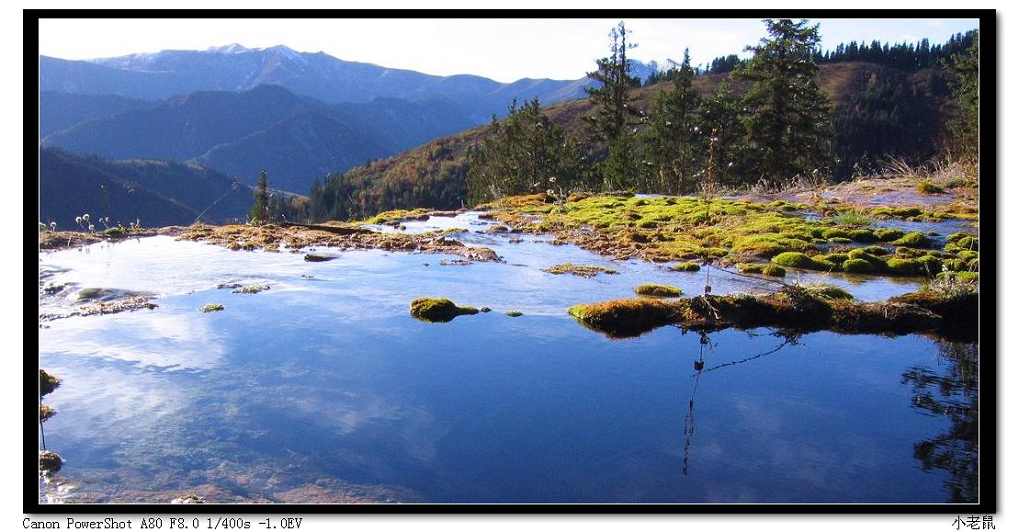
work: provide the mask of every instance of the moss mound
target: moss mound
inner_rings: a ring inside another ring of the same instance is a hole
[[[798,288],[802,290],[811,296],[818,298],[829,300],[850,300],[854,299],[852,295],[843,289],[833,285],[821,283],[798,285]]]
[[[944,193],[944,189],[940,186],[934,184],[927,180],[923,180],[918,182],[916,188],[919,193],[924,194],[939,194]]]
[[[773,263],[781,266],[823,271],[834,271],[839,269],[838,265],[823,258],[814,258],[800,252],[786,252],[775,256],[771,259]]]
[[[738,269],[743,273],[757,274],[774,277],[783,277],[786,275],[786,271],[783,267],[773,264],[747,263],[742,263],[738,265]]]
[[[685,272],[696,272],[700,270],[700,265],[694,262],[682,262],[670,266],[670,270],[674,271]]]
[[[671,305],[656,299],[635,298],[606,301],[599,303],[574,305],[568,309],[569,314],[588,327],[605,333],[612,337],[631,337],[669,323],[673,320],[677,310]]]
[[[479,313],[478,309],[471,307],[462,307],[458,306],[448,299],[444,298],[419,298],[412,301],[410,305],[410,314],[415,318],[423,321],[432,322],[448,322],[461,315],[471,315]]]
[[[593,277],[600,273],[611,274],[617,274],[617,271],[609,268],[591,265],[578,265],[570,263],[564,263],[543,269],[544,272],[558,275],[563,274],[570,274],[583,277]]]
[[[904,275],[915,275],[918,271],[918,264],[915,259],[892,257],[886,262],[886,266],[889,271],[895,274]]]
[[[894,241],[904,236],[904,232],[901,230],[893,228],[881,228],[874,231],[874,234],[879,241],[888,242]]]
[[[848,273],[869,273],[873,272],[874,268],[869,261],[859,258],[850,258],[842,263],[842,270]]]
[[[215,303],[204,304],[201,308],[200,306],[200,311],[204,313],[216,312],[221,311],[225,309],[224,305]]]
[[[647,283],[648,284],[641,284],[635,288],[635,292],[639,295],[657,297],[677,297],[681,296],[683,292],[680,288],[671,285]]]
[[[925,248],[930,246],[931,242],[927,235],[917,231],[913,231],[905,234],[897,240],[892,241],[893,245],[912,248]]]

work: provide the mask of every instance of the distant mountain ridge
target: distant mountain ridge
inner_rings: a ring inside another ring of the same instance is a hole
[[[442,97],[456,102],[477,125],[493,114],[502,114],[514,97],[520,100],[538,97],[544,104],[584,97],[584,90],[591,82],[585,78],[577,80],[523,79],[510,83],[502,83],[481,76],[469,75],[436,76],[409,70],[388,68],[372,64],[342,60],[322,52],[299,52],[282,45],[255,49],[234,44],[200,51],[170,50],[83,61],[74,61],[42,56],[40,63],[41,90],[81,94],[108,94],[147,100],[158,100],[199,91],[245,91],[264,84],[279,85],[298,95],[309,96],[328,103],[369,102],[376,98],[395,98],[418,101]]]
[[[441,99],[413,102],[397,99],[379,99],[363,103],[327,104],[309,97],[299,96],[278,85],[260,85],[246,92],[204,91],[167,99],[161,103],[137,107],[99,119],[85,121],[43,137],[43,144],[85,154],[94,154],[111,159],[137,158],[194,161],[251,184],[260,170],[267,170],[273,187],[302,194],[307,193],[314,179],[422,144],[436,137],[469,128],[474,124],[455,104]],[[44,96],[41,107],[46,111],[51,104]]]
[[[72,154],[59,149],[42,148],[40,152],[40,221],[47,224],[54,221],[61,229],[76,229],[75,217],[88,212],[94,220],[108,216],[111,226],[139,221],[144,226],[188,225],[200,218],[208,222],[244,221],[253,202],[252,188],[236,183],[222,174],[197,165],[153,160],[134,160],[112,161]]]

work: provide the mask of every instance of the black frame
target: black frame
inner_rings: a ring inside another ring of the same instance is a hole
[[[979,353],[980,380],[978,390],[979,418],[979,503],[872,504],[740,503],[605,504],[601,503],[553,504],[374,504],[354,505],[322,504],[212,504],[183,506],[164,504],[105,504],[45,505],[38,502],[38,359],[39,327],[35,327],[26,335],[23,382],[23,512],[30,514],[144,514],[220,514],[457,513],[749,513],[772,514],[787,513],[820,514],[846,513],[981,514],[997,512],[997,398],[997,199],[997,12],[992,9],[891,9],[887,10],[805,9],[665,10],[659,9],[583,10],[467,10],[459,9],[251,10],[24,9],[24,109],[39,109],[39,76],[38,23],[43,18],[526,18],[974,18],[979,19],[980,41],[980,76],[979,181],[980,237],[995,244],[981,250]],[[24,113],[25,287],[38,283],[38,208],[39,136],[38,113]],[[25,321],[38,321],[38,292],[24,290]]]

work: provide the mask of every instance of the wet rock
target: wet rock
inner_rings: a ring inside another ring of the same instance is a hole
[[[222,283],[216,286],[217,289],[231,289],[231,290],[239,288],[243,286],[242,284],[238,283]]]
[[[266,284],[253,284],[239,287],[232,290],[232,293],[245,294],[256,294],[270,289],[270,285]]]
[[[339,255],[328,254],[318,253],[308,253],[304,255],[304,260],[308,262],[324,262],[333,260],[339,257]]]
[[[52,392],[60,385],[61,381],[59,378],[51,375],[44,370],[40,368],[40,396],[44,396]]]
[[[225,309],[224,305],[220,304],[212,303],[203,305],[199,310],[204,313],[216,312],[221,311]]]
[[[523,316],[523,313],[519,311],[510,311],[506,312],[506,315],[510,317],[518,317]]]
[[[443,266],[463,266],[472,264],[472,262],[468,260],[464,259],[454,259],[450,260],[442,259],[439,264]]]
[[[484,306],[479,309],[479,311],[482,313],[486,313],[491,312],[492,309],[490,307]]]
[[[570,263],[564,263],[543,269],[544,272],[558,275],[561,274],[570,274],[588,278],[593,277],[600,273],[611,274],[617,274],[617,271],[609,268],[591,265],[578,265]]]
[[[412,301],[410,305],[410,312],[412,316],[422,321],[435,322],[448,322],[461,315],[471,315],[476,314],[480,311],[473,307],[460,307],[448,299],[444,298],[419,298]]]
[[[63,461],[62,457],[58,454],[52,451],[44,450],[39,450],[39,467],[41,472],[46,473],[58,472],[62,467]]]

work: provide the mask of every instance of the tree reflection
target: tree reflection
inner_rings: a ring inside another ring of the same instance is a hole
[[[914,457],[919,460],[924,471],[939,469],[946,471],[950,478],[944,482],[950,494],[949,502],[975,502],[977,497],[978,453],[978,344],[938,341],[939,361],[945,363],[943,374],[927,368],[914,367],[902,374],[902,383],[911,383],[913,390],[913,407],[931,416],[947,416],[951,426],[946,432],[914,444]]]

